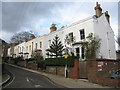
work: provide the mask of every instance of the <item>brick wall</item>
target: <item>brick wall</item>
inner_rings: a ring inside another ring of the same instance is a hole
[[[17,65],[23,67],[27,66],[26,65],[26,62],[24,61],[21,61],[17,62]]]
[[[94,77],[94,80],[93,78],[89,78],[89,81],[93,83],[99,84],[105,86],[116,87],[120,87],[120,80],[119,79],[115,79],[105,78],[100,78]]]
[[[120,69],[120,61],[119,60],[115,60],[103,59],[96,59],[92,60],[94,59],[90,59],[88,60],[87,61],[87,71],[88,79],[90,82],[97,83],[103,85],[111,86],[115,87],[120,86],[120,84],[119,86],[120,82],[119,83],[118,79],[110,79],[109,76],[114,72],[119,69]]]
[[[64,77],[65,75],[65,66],[47,66],[46,68],[46,72],[49,73],[62,76]],[[68,67],[68,75],[67,73],[68,76],[66,77],[70,78],[74,78],[74,67]]]
[[[12,60],[8,63],[12,64],[15,64],[15,61]]]
[[[91,82],[92,79],[95,79],[91,77],[96,77],[97,67],[97,63],[96,65],[97,62],[90,60],[92,61],[87,61],[87,72],[88,78]]]
[[[46,66],[46,71],[47,73],[56,74],[57,73],[56,70],[57,70],[55,66]]]
[[[75,78],[74,73],[74,68],[72,67],[68,67],[68,77],[71,78]]]
[[[28,65],[27,63],[27,68],[35,70],[38,70],[38,65],[34,63],[29,63]]]
[[[65,76],[65,70],[64,72],[65,68],[64,66],[57,66],[57,71],[56,69],[57,75],[64,76]]]

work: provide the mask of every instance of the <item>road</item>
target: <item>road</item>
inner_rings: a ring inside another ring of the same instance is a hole
[[[32,72],[22,69],[8,65],[5,65],[5,69],[6,69],[11,72],[14,77],[12,79],[9,83],[9,84],[6,85],[5,88],[63,88],[63,87],[51,81],[51,80],[44,76],[36,73]]]

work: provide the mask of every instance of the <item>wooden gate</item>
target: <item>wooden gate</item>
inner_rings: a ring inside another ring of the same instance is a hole
[[[87,75],[87,66],[86,61],[80,61],[79,64],[79,78],[84,78],[84,79],[88,78]]]

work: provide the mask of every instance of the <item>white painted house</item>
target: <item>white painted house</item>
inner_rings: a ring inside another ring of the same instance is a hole
[[[31,56],[35,50],[41,51],[42,54],[45,59],[47,57],[46,53],[46,49],[48,49],[51,44],[52,41],[55,36],[58,35],[64,46],[66,45],[68,47],[70,46],[65,43],[65,39],[66,35],[71,34],[74,38],[75,36],[75,41],[73,47],[74,54],[80,56],[80,58],[81,58],[85,59],[84,55],[84,51],[80,44],[76,44],[84,39],[91,33],[92,33],[96,36],[98,36],[101,40],[100,54],[99,52],[98,54],[98,58],[102,58],[111,59],[116,59],[115,42],[114,37],[114,33],[110,25],[109,19],[109,15],[107,11],[104,13],[102,13],[102,8],[101,10],[100,4],[96,3],[96,5],[95,9],[96,15],[86,18],[82,20],[80,20],[70,25],[64,27],[58,30],[57,29],[55,25],[56,24],[52,24],[50,28],[50,33],[45,35],[34,38],[33,38],[27,42],[21,43],[20,44],[15,46],[14,49],[14,53],[17,57],[18,56],[23,53],[23,56],[26,58],[31,58]],[[11,50],[8,50],[8,55],[10,54],[9,51]]]

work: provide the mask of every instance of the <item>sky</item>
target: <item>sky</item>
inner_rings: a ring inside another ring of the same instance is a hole
[[[15,1],[19,1],[17,0],[5,0],[0,3],[1,10],[2,14],[2,28],[0,36],[0,38],[4,40],[9,43],[10,41],[11,36],[19,32],[26,31],[32,31],[36,36],[40,36],[46,34],[47,34],[51,31],[49,29],[52,23],[54,23],[56,24],[58,29],[63,26],[65,26],[73,23],[79,20],[95,15],[95,11],[94,8],[96,4],[96,1],[92,0],[94,1],[89,0],[86,2],[83,1],[79,2],[74,2],[74,0],[72,0],[69,2],[65,1],[65,0],[61,2],[56,2],[56,0],[49,1],[43,2],[27,2],[23,0],[22,2],[12,2]],[[109,2],[104,2],[100,0],[97,1],[100,3],[103,10],[102,12],[108,11],[110,15],[110,24],[114,32],[115,36],[115,39],[118,35],[118,1],[114,2],[106,0]]]

